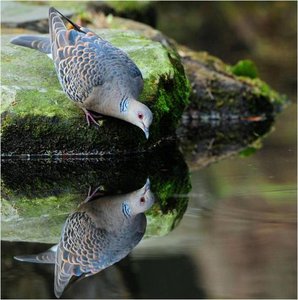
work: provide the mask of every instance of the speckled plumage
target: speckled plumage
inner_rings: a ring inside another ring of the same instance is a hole
[[[110,266],[123,258],[137,245],[144,235],[146,226],[146,218],[143,212],[149,209],[155,200],[150,190],[150,184],[148,180],[145,185],[140,189],[129,194],[101,198],[92,200],[93,197],[88,198],[86,202],[81,205],[76,212],[72,213],[67,219],[63,228],[60,241],[58,244],[47,251],[37,255],[21,256],[15,258],[22,261],[40,263],[55,263],[55,283],[54,285],[56,297],[60,297],[72,276],[90,276]]]
[[[49,22],[50,40],[44,37],[32,36],[20,36],[10,41],[14,44],[36,49],[47,54],[51,54],[61,86],[70,99],[82,108],[86,114],[88,124],[90,119],[94,121],[90,112],[92,111],[118,118],[131,123],[141,128],[148,139],[149,127],[152,122],[152,114],[148,107],[137,100],[143,88],[143,79],[140,71],[133,61],[129,58],[127,54],[103,39],[90,30],[79,26],[73,23],[54,8],[50,8],[49,13]],[[64,24],[63,19],[65,19],[73,25],[73,29],[67,29]],[[123,110],[123,99],[127,99],[125,105],[126,110]]]
[[[101,90],[102,98],[109,97],[109,89],[113,84],[118,85],[118,89],[119,96],[127,94],[136,98],[138,97],[143,87],[143,80],[141,72],[130,58],[122,51],[101,38],[90,30],[80,29],[81,32],[74,29],[67,30],[61,18],[55,10],[50,10],[49,20],[51,25],[50,28],[51,51],[59,79],[64,90],[70,98],[74,101],[83,103],[87,98],[91,96],[94,87],[101,86]]]

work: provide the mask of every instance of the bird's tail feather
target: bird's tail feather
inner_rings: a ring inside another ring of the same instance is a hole
[[[52,6],[49,10],[49,16],[50,20],[54,17],[60,17],[58,18],[60,25],[58,26],[62,27],[61,26],[62,19],[64,19],[69,23],[71,24],[74,29],[80,32],[85,33],[87,33],[86,32],[82,30],[82,27],[76,24],[71,20],[60,12],[53,7]]]
[[[34,263],[53,264],[55,263],[56,253],[57,246],[53,246],[53,247],[46,251],[38,254],[36,255],[26,255],[16,256],[14,257],[15,259],[20,261]]]
[[[51,53],[51,49],[50,40],[48,37],[44,37],[31,35],[23,35],[13,38],[10,42],[13,44],[30,48],[35,49],[41,52],[46,54],[50,54]]]

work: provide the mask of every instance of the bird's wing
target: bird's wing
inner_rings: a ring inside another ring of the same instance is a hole
[[[51,7],[49,17],[52,55],[60,82],[64,90],[71,99],[77,102],[83,102],[91,93],[94,87],[103,85],[105,79],[109,80],[107,74],[112,72],[114,76],[120,76],[121,80],[118,82],[123,82],[124,89],[130,86],[130,92],[136,99],[143,87],[143,80],[141,72],[132,60],[121,50],[113,46],[90,30],[79,26],[71,21],[53,8]],[[72,24],[73,29],[68,30],[63,23],[63,17]]]
[[[94,33],[93,32],[75,24],[61,14],[52,7],[49,12],[49,20],[51,47],[52,54],[59,80],[64,90],[71,99],[77,102],[83,102],[90,94],[94,87],[101,85],[103,82],[103,70],[101,66],[101,58],[98,51],[99,45],[107,43]],[[63,17],[67,20],[70,21],[74,28],[72,29],[67,29],[63,21]]]
[[[101,247],[104,247],[105,239],[105,234],[104,230],[98,229],[87,213],[79,211],[69,216],[62,231],[62,236],[58,246],[55,267],[55,277],[54,288],[56,296],[60,297],[72,276],[83,276],[86,274],[95,274],[101,270]]]
[[[108,265],[114,264],[122,259],[128,255],[137,245],[142,239],[145,233],[147,221],[146,220],[146,216],[142,213],[135,216],[131,219],[125,221],[121,228],[118,228],[117,232],[112,232],[110,235],[110,241],[108,246],[104,250],[103,254],[106,254],[109,258]]]
[[[74,271],[77,266],[71,262],[71,258],[68,256],[70,252],[65,251],[65,250],[60,242],[57,251],[56,261],[55,265],[54,286],[54,292],[57,298],[60,298],[65,288],[69,282],[71,278],[75,273]]]

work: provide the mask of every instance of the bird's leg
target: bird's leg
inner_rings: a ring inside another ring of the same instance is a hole
[[[99,126],[101,125],[95,120],[95,119],[92,113],[86,109],[84,108],[82,108],[85,114],[86,118],[86,120],[89,127],[90,125],[90,121]],[[100,116],[99,116],[100,118],[102,117]]]
[[[100,189],[100,186],[98,187],[91,193],[92,188],[91,187],[90,185],[89,187],[88,194],[86,198],[82,203],[86,203],[91,200],[94,196],[96,196],[97,191]]]

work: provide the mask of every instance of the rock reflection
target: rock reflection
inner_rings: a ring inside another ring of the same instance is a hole
[[[212,163],[239,153],[246,156],[256,151],[261,145],[261,141],[264,136],[271,131],[274,121],[273,117],[265,117],[265,118],[257,121],[239,120],[226,120],[226,121],[214,119],[198,120],[193,120],[185,119],[178,131],[181,149],[188,164],[191,169],[200,169]]]
[[[188,203],[187,195],[191,188],[188,168],[180,152],[172,148],[165,151],[151,153],[145,156],[107,159],[92,158],[80,160],[76,159],[54,160],[2,160],[2,240],[11,241],[22,241],[55,244],[59,241],[61,234],[61,229],[68,215],[73,211],[86,195],[89,186],[98,186],[100,192],[106,195],[124,194],[140,188],[149,177],[151,181],[151,189],[155,196],[156,200],[153,207],[146,214],[148,223],[145,237],[160,236],[164,235],[176,227],[182,218]]]
[[[87,197],[83,203],[67,219],[63,228],[59,243],[45,252],[35,255],[16,256],[15,259],[26,262],[55,264],[55,271],[54,290],[56,297],[60,297],[72,277],[75,276],[87,277],[95,274],[119,261],[129,254],[132,250],[140,241],[144,235],[147,223],[144,212],[150,208],[154,202],[154,197],[150,189],[150,182],[148,178],[146,183],[142,188],[130,193],[121,195],[101,197],[98,199],[97,190]]]

